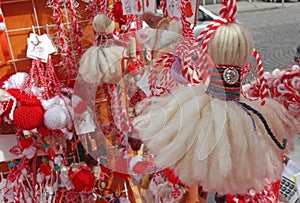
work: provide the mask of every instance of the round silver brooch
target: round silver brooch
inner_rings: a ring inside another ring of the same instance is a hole
[[[223,77],[224,81],[228,84],[234,85],[232,84],[235,84],[239,79],[239,74],[237,70],[232,68],[227,68],[224,70]]]

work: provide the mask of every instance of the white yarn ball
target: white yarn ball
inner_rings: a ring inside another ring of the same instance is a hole
[[[64,110],[61,106],[56,105],[49,109],[44,113],[44,124],[48,129],[53,130],[60,129],[64,128],[67,124],[68,120],[68,118]]]

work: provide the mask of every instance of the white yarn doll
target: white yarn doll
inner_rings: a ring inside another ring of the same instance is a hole
[[[213,22],[203,33],[212,34],[210,38],[206,37],[204,41],[208,39],[208,54],[215,65],[210,74],[210,80],[207,88],[204,84],[180,87],[159,97],[153,97],[143,100],[136,108],[137,116],[132,122],[134,127],[150,152],[154,154],[156,158],[155,162],[158,169],[171,168],[184,184],[190,186],[197,184],[201,185],[205,191],[216,191],[221,194],[243,194],[252,189],[259,191],[264,187],[264,178],[268,177],[271,182],[280,179],[283,167],[281,157],[284,151],[292,148],[293,144],[288,141],[300,130],[295,124],[293,117],[288,115],[283,107],[274,100],[266,98],[264,107],[258,100],[250,101],[241,96],[241,77],[249,62],[253,51],[253,42],[252,37],[247,29],[235,21],[236,9],[234,0],[232,1],[222,1],[226,6],[219,12],[223,18]],[[206,44],[202,45],[202,49],[206,52]],[[183,73],[189,72],[184,69]]]
[[[89,83],[97,84],[101,82],[106,83],[116,84],[121,80],[122,76],[122,69],[121,65],[122,57],[124,56],[125,50],[123,47],[114,45],[109,46],[105,43],[99,46],[94,45],[87,49],[80,60],[79,74],[83,80]],[[105,35],[113,33],[115,27],[115,23],[104,14],[99,14],[95,16],[92,24],[94,29],[97,33]]]

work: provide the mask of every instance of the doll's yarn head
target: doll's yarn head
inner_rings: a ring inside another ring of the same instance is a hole
[[[100,13],[102,14],[97,14],[94,18],[92,24],[92,26],[95,31],[95,32],[103,34],[109,34],[113,32],[115,28],[115,22],[113,20],[109,19],[107,15]]]
[[[226,65],[230,66],[243,67],[249,62],[253,52],[253,40],[251,35],[247,29],[243,26],[237,23],[229,23],[221,25],[215,32],[214,35],[209,44],[208,50],[208,54],[209,54],[214,64],[221,65]]]

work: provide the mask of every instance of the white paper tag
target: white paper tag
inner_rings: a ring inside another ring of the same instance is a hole
[[[29,38],[27,38],[28,47],[27,48],[27,53],[26,53],[28,58],[36,59],[39,58],[44,62],[47,62],[49,54],[51,54],[57,51],[49,36],[46,34],[40,35],[42,36],[32,33],[31,32]]]

